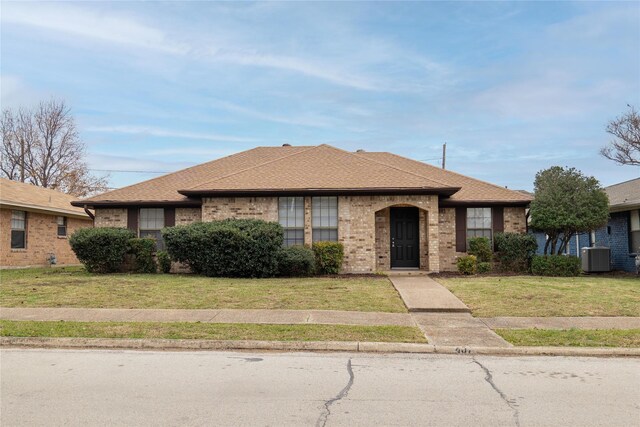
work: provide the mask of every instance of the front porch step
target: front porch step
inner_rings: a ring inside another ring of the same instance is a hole
[[[426,276],[431,273],[429,271],[412,269],[391,269],[393,270],[388,270],[382,271],[382,273],[388,276]]]

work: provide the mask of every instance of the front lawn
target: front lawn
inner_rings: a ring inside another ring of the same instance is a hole
[[[494,331],[515,346],[564,346],[587,347],[640,347],[640,329],[622,330],[581,330],[577,329],[563,330],[529,329],[498,329]]]
[[[178,322],[172,323],[132,322],[72,322],[50,321],[0,321],[0,336],[27,337],[71,337],[94,338],[151,338],[174,339],[248,340],[287,341],[357,341],[380,342],[406,342],[427,343],[425,338],[418,327],[386,326],[316,325],[312,324],[298,325],[193,323]]]
[[[440,282],[471,308],[473,316],[480,317],[517,316],[527,317],[578,316],[640,316],[640,279],[633,277],[611,277],[601,276],[564,278],[556,277],[516,276],[437,278]]]
[[[0,270],[0,307],[75,307],[98,308],[224,309],[305,309],[385,312],[407,312],[404,304],[388,279],[384,277],[321,277],[299,278],[247,279],[210,278],[193,275],[142,274],[116,274],[100,275],[87,273],[83,268],[52,268],[48,269]]]

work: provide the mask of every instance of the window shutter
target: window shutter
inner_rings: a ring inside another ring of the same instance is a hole
[[[467,210],[463,207],[457,207],[456,210],[456,217],[455,221],[456,225],[456,252],[466,252],[466,214]]]
[[[138,235],[138,208],[129,208],[128,210],[127,221],[127,228],[131,230],[137,235]]]
[[[494,207],[492,210],[492,219],[493,233],[500,233],[504,232],[504,207]]]
[[[164,226],[167,227],[171,227],[175,226],[175,208],[165,208],[164,211]]]

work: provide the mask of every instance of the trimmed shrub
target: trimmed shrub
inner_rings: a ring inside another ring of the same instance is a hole
[[[312,248],[315,255],[316,267],[317,274],[338,274],[342,266],[344,255],[344,248],[342,243],[330,241],[322,241],[313,243]]]
[[[529,272],[531,267],[531,261],[537,250],[538,245],[534,236],[530,234],[518,233],[498,233],[494,236],[497,254],[496,252],[496,256],[499,262],[501,270],[516,273]]]
[[[463,256],[458,258],[456,262],[457,267],[459,272],[463,274],[468,275],[476,274],[478,265],[477,261],[477,257],[474,255]]]
[[[129,240],[129,253],[133,255],[134,259],[133,266],[133,272],[138,273],[157,273],[157,266],[153,256],[156,248],[156,241],[152,238],[134,238]]]
[[[305,246],[289,246],[281,249],[278,255],[278,274],[281,276],[309,276],[313,274],[315,270],[315,255],[312,249]]]
[[[581,271],[581,265],[579,257],[560,255],[535,255],[532,260],[532,272],[534,275],[547,276],[561,276],[566,277],[579,275]]]
[[[469,247],[468,254],[476,256],[478,262],[483,263],[490,263],[493,258],[493,251],[491,246],[491,242],[488,238],[484,237],[474,237],[469,240]]]
[[[193,272],[209,276],[236,277],[272,277],[278,273],[278,255],[283,245],[283,230],[281,225],[275,222],[269,222],[253,219],[226,219],[221,221],[194,223],[189,225],[166,228],[162,230],[163,236],[168,253],[172,260],[187,264]]]
[[[76,231],[69,237],[69,243],[76,256],[89,272],[102,273],[116,272],[119,271],[129,247],[129,241],[135,237],[133,232],[125,228],[103,227],[98,227],[94,228],[83,228]]]
[[[165,273],[165,274],[170,273],[171,267],[171,259],[167,251],[159,251],[156,253],[157,259],[157,261],[160,272]]]
[[[481,274],[482,273],[487,273],[491,271],[492,270],[492,266],[490,262],[478,262],[477,267],[477,272]]]

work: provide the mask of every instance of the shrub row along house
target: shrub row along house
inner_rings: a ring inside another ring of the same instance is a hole
[[[280,147],[259,147],[87,199],[72,202],[74,206],[95,210],[95,226],[127,227],[138,235],[155,237],[161,249],[163,245],[160,231],[163,227],[230,218],[253,218],[279,222],[285,229],[285,245],[310,244],[315,241],[338,241],[344,244],[343,273],[367,273],[395,268],[416,268],[434,272],[456,270],[456,257],[466,252],[468,238],[476,236],[492,237],[495,232],[526,232],[525,208],[531,200],[530,196],[386,152],[349,152],[326,145],[312,146],[285,146]]]
[[[68,243],[67,239],[76,229],[93,226],[91,218],[82,208],[74,207],[70,204],[75,197],[57,191],[23,183],[0,178],[0,221],[2,233],[0,244],[0,268],[39,266],[45,266],[54,262],[59,265],[74,265],[79,263]]]

